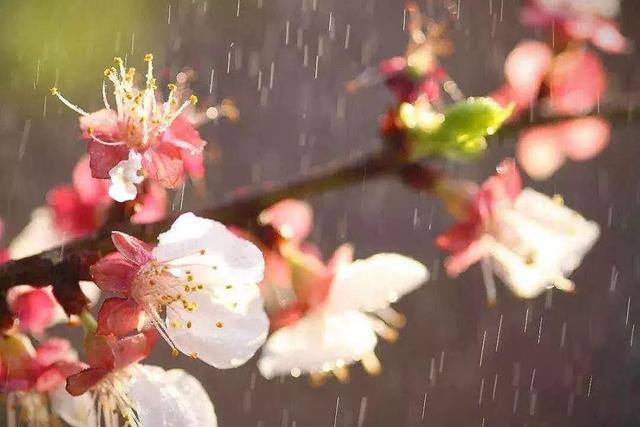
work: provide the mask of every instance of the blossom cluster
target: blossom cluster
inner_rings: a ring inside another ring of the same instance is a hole
[[[504,64],[505,84],[490,95],[499,103],[515,105],[514,119],[531,110],[546,117],[567,116],[571,117],[549,124],[532,126],[520,132],[517,148],[517,158],[524,170],[534,179],[547,179],[561,167],[567,159],[583,161],[593,158],[608,145],[610,137],[610,125],[606,119],[598,116],[583,117],[599,106],[607,90],[607,75],[599,56],[590,48],[590,44],[609,54],[621,54],[628,51],[629,43],[620,33],[614,18],[619,12],[619,0],[580,1],[570,0],[532,0],[522,9],[522,20],[526,25],[547,30],[550,41],[523,40],[511,51]]]
[[[381,372],[382,364],[375,353],[379,337],[394,342],[407,319],[391,305],[422,286],[431,276],[422,262],[397,253],[385,252],[354,260],[355,246],[341,244],[327,260],[313,242],[313,209],[303,200],[283,199],[265,209],[243,229],[188,212],[180,215],[152,242],[110,228],[112,220],[152,223],[166,217],[167,191],[204,176],[204,150],[207,145],[195,126],[219,113],[195,113],[196,97],[175,84],[168,84],[168,98],[162,102],[153,71],[153,57],[147,54],[143,87],[137,86],[135,70],[116,57],[115,66],[105,70],[102,90],[104,108],[89,114],[69,101],[55,88],[51,92],[80,116],[80,130],[88,151],[74,167],[71,184],[54,187],[23,230],[0,253],[0,264],[32,255],[93,234],[111,233],[100,249],[111,248],[89,267],[90,280],[77,283],[88,300],[84,311],[70,315],[55,297],[54,283],[21,283],[5,292],[12,322],[0,332],[0,390],[7,400],[7,424],[12,427],[23,421],[33,425],[55,425],[61,419],[73,426],[212,426],[217,425],[215,409],[203,385],[186,371],[143,364],[159,340],[165,342],[173,356],[185,355],[219,369],[231,369],[246,363],[261,349],[256,365],[264,378],[308,376],[316,385],[333,376],[342,383],[349,379],[349,367],[359,364],[371,375]],[[556,46],[525,40],[512,51],[505,64],[506,83],[489,98],[465,98],[437,59],[452,52],[452,45],[444,36],[444,26],[426,20],[413,5],[408,5],[410,42],[405,56],[389,59],[349,83],[348,90],[383,81],[396,98],[381,124],[387,151],[403,161],[405,178],[416,188],[433,193],[442,200],[456,223],[436,238],[435,245],[449,254],[443,263],[449,276],[456,277],[477,263],[481,266],[489,303],[497,303],[496,276],[519,298],[533,298],[551,288],[572,292],[578,287],[570,278],[599,237],[600,227],[565,205],[561,195],[549,196],[524,186],[515,160],[507,158],[498,165],[497,173],[481,184],[425,172],[417,162],[429,157],[472,158],[487,148],[487,138],[501,126],[538,106],[543,114],[573,116],[554,124],[530,127],[520,135],[516,158],[532,178],[547,178],[568,158],[581,161],[593,157],[608,144],[610,128],[603,118],[583,116],[596,107],[606,88],[605,70],[587,42],[609,53],[623,53],[628,46],[612,19],[618,11],[614,1],[530,0],[522,11],[527,25],[558,28]],[[67,340],[47,335],[52,326],[62,323],[83,328],[84,360]],[[237,115],[232,104],[222,105],[228,116]]]

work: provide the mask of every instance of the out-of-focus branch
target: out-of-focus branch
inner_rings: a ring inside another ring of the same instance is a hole
[[[39,286],[53,285],[55,295],[69,313],[78,315],[82,310],[84,300],[77,281],[90,279],[88,267],[101,256],[114,250],[110,235],[113,230],[122,231],[146,241],[154,241],[158,234],[168,229],[180,212],[176,212],[160,222],[145,225],[133,224],[119,217],[114,217],[94,235],[67,244],[26,258],[12,261],[0,266],[0,328],[11,319],[5,299],[6,291],[13,286],[20,284]],[[363,182],[370,179],[386,176],[401,176],[408,163],[391,150],[380,150],[372,153],[329,163],[308,170],[300,177],[290,182],[280,183],[266,181],[257,186],[237,189],[226,198],[213,206],[194,212],[199,215],[250,229],[255,226],[256,217],[262,210],[280,200],[287,198],[301,198]],[[614,124],[635,121],[638,108],[629,101],[622,105],[604,108],[597,115],[607,119]],[[498,133],[502,138],[506,138],[531,125],[555,122],[566,118],[546,118],[535,115],[524,116],[518,121],[504,126]],[[423,170],[428,171],[429,167],[425,166]]]

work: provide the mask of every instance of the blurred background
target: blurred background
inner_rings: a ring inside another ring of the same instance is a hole
[[[370,377],[358,365],[351,370],[351,381],[343,386],[334,380],[320,387],[311,387],[304,378],[266,381],[258,374],[254,360],[235,370],[221,371],[186,357],[172,358],[168,347],[160,344],[148,362],[187,369],[205,385],[215,405],[220,426],[612,426],[640,424],[640,335],[640,269],[640,181],[638,172],[640,127],[629,122],[615,124],[612,143],[596,161],[568,164],[545,183],[528,183],[541,192],[562,194],[567,204],[602,226],[602,237],[573,276],[578,290],[571,296],[554,290],[532,301],[518,301],[504,288],[500,288],[496,307],[487,307],[480,270],[476,266],[454,281],[441,274],[442,255],[432,245],[432,240],[450,221],[438,202],[412,192],[394,180],[366,181],[353,187],[312,197],[317,222],[312,238],[328,255],[340,242],[354,242],[359,259],[381,251],[394,251],[415,257],[430,266],[431,282],[396,305],[409,319],[396,344],[380,343],[377,352],[384,366],[380,377]],[[239,123],[209,123],[199,130],[210,143],[207,175],[208,199],[199,201],[190,185],[185,189],[184,208],[215,203],[236,188],[269,180],[286,181],[318,165],[378,148],[377,120],[393,99],[382,85],[347,96],[344,83],[384,58],[403,53],[408,36],[403,29],[404,9],[402,0],[56,0],[0,1],[0,215],[7,224],[3,245],[28,222],[31,210],[43,203],[48,188],[70,180],[71,169],[86,147],[78,138],[77,115],[48,95],[53,85],[88,112],[100,107],[102,73],[117,54],[141,70],[145,53],[153,51],[161,88],[186,66],[195,72],[194,90],[203,102],[215,103],[226,97],[234,99],[242,115]],[[450,32],[457,50],[444,64],[466,95],[484,95],[501,84],[504,57],[522,37],[543,38],[518,23],[519,0],[459,0],[459,15]],[[617,57],[602,56],[610,73],[610,96],[632,97],[640,91],[640,62],[635,52]],[[488,154],[475,163],[451,163],[444,165],[452,174],[482,181],[503,157],[513,154],[514,140],[494,136]],[[625,0],[621,17],[622,32],[636,45],[640,38],[640,1]],[[445,16],[439,1],[420,3],[427,15]]]

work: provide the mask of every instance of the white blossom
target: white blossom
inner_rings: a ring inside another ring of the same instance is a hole
[[[595,222],[585,220],[581,215],[567,207],[561,202],[526,187],[517,197],[512,207],[505,208],[497,215],[491,230],[490,253],[491,265],[497,276],[519,296],[525,298],[535,297],[548,288],[555,286],[564,290],[571,290],[575,287],[566,277],[579,266],[584,256],[590,249],[598,238],[599,228]]]
[[[339,267],[326,302],[293,324],[279,329],[268,339],[258,364],[259,369],[263,376],[270,378],[280,375],[322,374],[332,372],[340,379],[344,379],[344,367],[355,362],[361,362],[367,371],[375,374],[380,368],[380,364],[374,353],[378,335],[391,340],[398,337],[394,327],[401,327],[404,319],[401,315],[390,308],[391,303],[422,285],[428,278],[428,272],[425,266],[414,260],[394,253],[381,253],[364,260],[359,260]]]
[[[133,150],[129,151],[128,159],[121,161],[109,171],[111,182],[108,192],[110,197],[119,202],[129,201],[135,199],[137,192],[137,184],[140,184],[144,179],[142,164],[142,155]]]

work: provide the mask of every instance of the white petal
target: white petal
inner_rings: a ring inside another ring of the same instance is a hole
[[[291,325],[280,329],[271,335],[264,348],[258,366],[262,375],[268,378],[280,375],[289,375],[293,372],[304,373],[326,372],[334,368],[353,363],[372,353],[377,343],[377,339],[369,319],[366,315],[356,311],[350,311],[339,313],[321,311],[305,317]]]
[[[339,311],[354,309],[366,311],[373,311],[387,307],[402,296],[414,290],[423,284],[429,277],[427,268],[419,262],[401,255],[392,253],[382,253],[363,260],[358,260],[340,268],[332,286],[328,302],[328,310]]]
[[[119,202],[122,202],[135,199],[137,192],[136,184],[140,184],[144,179],[142,172],[142,155],[130,149],[128,159],[121,161],[117,164],[108,172],[111,180],[111,184],[108,191],[111,198]]]
[[[80,281],[79,283],[80,287],[84,294],[89,300],[89,306],[93,306],[97,303],[100,298],[101,291],[94,282],[88,281]]]
[[[182,305],[176,304],[167,307],[166,327],[169,335],[181,352],[190,355],[195,355],[206,363],[221,369],[237,367],[250,359],[266,339],[269,325],[268,319],[264,311],[262,299],[258,287],[254,286],[235,286],[229,289],[219,288],[215,292],[207,291],[193,292],[187,299],[197,304],[196,308],[192,311],[185,310]]]
[[[48,392],[53,412],[61,418],[68,424],[74,427],[92,427],[97,425],[97,419],[93,399],[90,393],[85,393],[79,396],[72,396],[66,391],[63,385],[62,385]]]
[[[515,210],[549,230],[557,236],[563,242],[562,247],[564,251],[558,256],[561,270],[564,274],[569,274],[579,266],[585,254],[589,251],[596,241],[599,235],[599,227],[597,223],[585,219],[577,212],[560,203],[554,201],[545,195],[526,187],[515,201]]]
[[[126,393],[130,399],[143,427],[202,427],[206,426],[217,427],[217,421],[213,405],[204,389],[197,379],[183,371],[178,369],[167,371],[159,367],[143,365],[139,365],[133,370],[131,379],[127,385]]]
[[[159,244],[153,251],[153,256],[161,262],[171,261],[172,264],[197,264],[213,266],[222,273],[234,278],[234,284],[240,284],[244,283],[253,284],[259,283],[262,279],[264,270],[264,261],[260,250],[247,240],[239,238],[232,233],[222,224],[213,220],[198,217],[191,213],[186,213],[179,217],[168,231],[158,237]]]
[[[599,234],[598,224],[586,220],[576,212],[542,194],[526,188],[517,199],[513,210],[508,210],[500,214],[494,234],[497,240],[492,251],[492,262],[495,273],[518,295],[524,298],[533,298],[572,272],[581,262],[583,257],[595,242]]]
[[[70,239],[56,229],[53,218],[53,214],[50,208],[46,207],[39,207],[32,212],[30,221],[16,237],[11,242],[9,246],[9,252],[12,259],[18,259],[34,255],[63,244]]]

